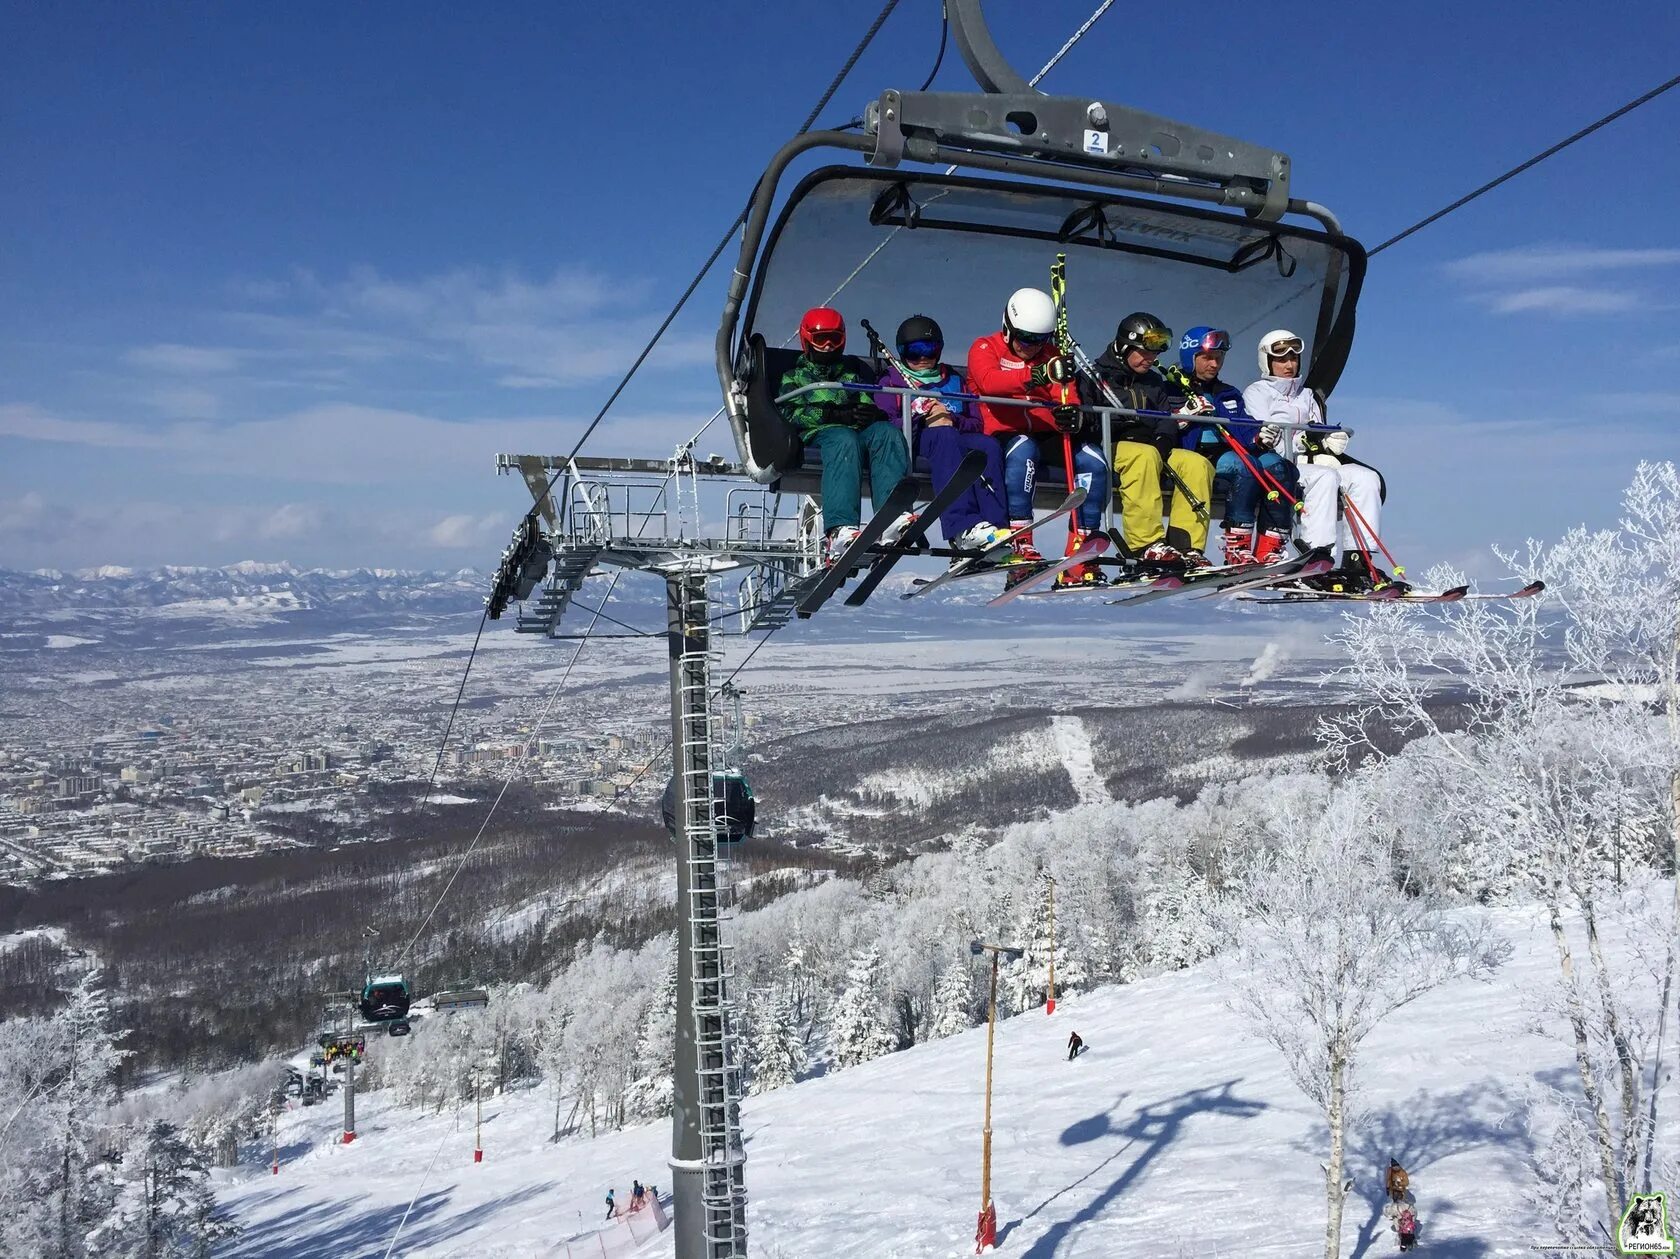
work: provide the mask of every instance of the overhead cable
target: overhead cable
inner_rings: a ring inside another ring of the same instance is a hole
[[[1527,170],[1558,153],[1594,132],[1679,85],[1680,74],[1638,97],[1449,204],[1415,223],[1371,249],[1367,256],[1374,256]]]

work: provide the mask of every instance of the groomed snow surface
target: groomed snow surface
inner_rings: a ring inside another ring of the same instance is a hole
[[[1323,1127],[1270,1047],[1254,1039],[1224,1004],[1228,989],[1213,965],[1072,997],[1050,1018],[1039,1012],[1000,1022],[997,1032],[992,1179],[1002,1254],[1037,1259],[1313,1256],[1324,1252]],[[221,1199],[247,1230],[225,1253],[242,1259],[384,1255],[409,1200],[419,1194],[393,1254],[409,1256],[550,1256],[597,1225],[609,1185],[626,1201],[633,1176],[669,1191],[667,1122],[552,1145],[553,1096],[538,1088],[485,1102],[483,1164],[474,1165],[472,1111],[421,1116],[374,1093],[358,1098],[359,1140],[339,1146],[340,1098],[282,1117],[280,1175],[250,1167],[218,1174]],[[1515,952],[1491,983],[1455,982],[1401,1012],[1368,1043],[1361,1076],[1371,1122],[1349,1141],[1353,1194],[1344,1217],[1344,1257],[1397,1253],[1381,1213],[1381,1170],[1392,1155],[1410,1170],[1422,1226],[1420,1253],[1456,1259],[1533,1255],[1535,1244],[1555,1241],[1523,1196],[1534,1187],[1522,1125],[1509,1122],[1526,1084],[1538,1077],[1568,1085],[1573,1058],[1566,1044],[1531,1033],[1525,988],[1555,982],[1558,963],[1541,913],[1512,908],[1491,914]],[[979,1203],[981,1096],[986,1035],[983,1027],[748,1101],[744,1108],[752,1254],[783,1259],[905,1259],[969,1255]],[[1075,1063],[1066,1061],[1067,1034],[1077,1028],[1089,1048]],[[637,1253],[669,1257],[675,1241],[668,1232]],[[1667,1117],[1676,1103],[1672,1084],[1662,1102]]]

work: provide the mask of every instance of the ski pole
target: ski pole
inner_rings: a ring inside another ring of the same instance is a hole
[[[1065,277],[1066,253],[1059,253],[1051,267],[1051,295],[1056,307],[1056,333],[1058,354],[1067,355],[1071,336],[1068,324],[1065,301]],[[1063,432],[1062,437],[1067,490],[1071,494],[1075,488],[1074,450],[1071,433]],[[1072,554],[1078,545],[1079,529],[1076,516],[1070,516],[1066,554]],[[1068,388],[1065,381],[1060,383],[1060,399],[1062,407],[1068,404]]]
[[[1222,424],[1210,419],[1208,423],[1213,427],[1259,483],[1267,489],[1268,501],[1276,501],[1280,494],[1298,514],[1303,510],[1303,504],[1290,493],[1277,478],[1254,462],[1247,451]],[[1189,396],[1195,389],[1194,383],[1180,368],[1169,367],[1165,374]]]
[[[1355,545],[1366,566],[1368,576],[1374,581],[1375,566],[1371,556],[1370,547],[1359,524],[1360,518],[1356,510],[1347,519],[1349,530],[1354,539]],[[1351,502],[1344,493],[1339,492],[1340,498],[1345,508],[1351,506]]]
[[[1345,490],[1340,492],[1344,510],[1367,531],[1390,564],[1396,576],[1404,575],[1405,567],[1398,564],[1377,533],[1371,526],[1349,496]]]

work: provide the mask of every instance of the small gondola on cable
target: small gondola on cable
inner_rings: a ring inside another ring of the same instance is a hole
[[[408,1035],[410,1028],[407,1018],[412,1001],[411,989],[400,973],[369,977],[364,986],[358,1002],[359,1013],[366,1022],[385,1025],[390,1036]]]

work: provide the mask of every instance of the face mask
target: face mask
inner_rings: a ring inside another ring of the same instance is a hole
[[[907,378],[921,384],[929,385],[938,383],[941,378],[941,369],[936,364],[933,368],[923,369],[910,368],[907,364],[904,369]]]

